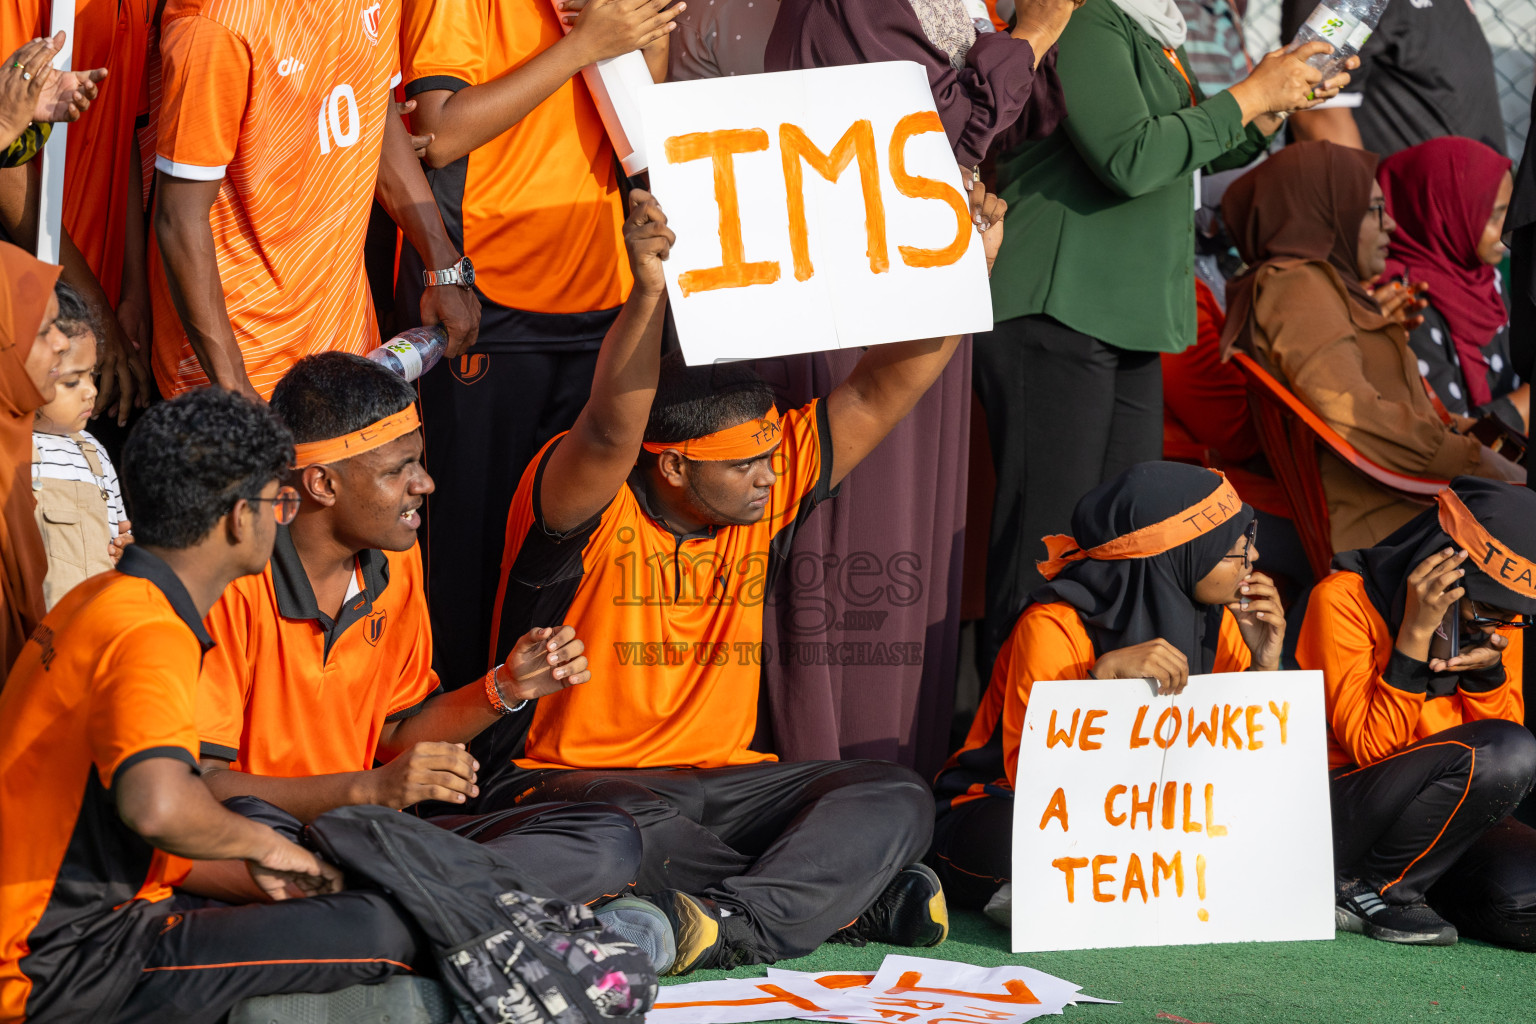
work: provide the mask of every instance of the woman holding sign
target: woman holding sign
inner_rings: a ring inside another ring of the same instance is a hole
[[[1284,614],[1272,579],[1252,569],[1257,558],[1255,514],[1221,473],[1185,464],[1149,461],[1133,467],[1082,497],[1072,515],[1073,535],[1044,538],[1051,557],[1037,566],[1049,582],[1033,592],[996,661],[989,686],[967,739],[936,780],[939,814],[929,862],[941,876],[949,902],[959,907],[981,907],[1011,876],[1012,800],[1021,735],[1031,688],[1036,680],[1151,678],[1163,693],[1182,691],[1191,673],[1278,670],[1285,629]]]
[[[1379,545],[1338,555],[1335,572],[1313,590],[1296,653],[1301,665],[1325,674],[1339,928],[1407,945],[1449,945],[1462,933],[1507,946],[1536,950],[1536,830],[1509,816],[1536,779],[1536,740],[1524,726],[1521,632],[1536,613],[1536,492],[1503,483],[1463,476],[1438,495],[1435,507],[1424,511]]]

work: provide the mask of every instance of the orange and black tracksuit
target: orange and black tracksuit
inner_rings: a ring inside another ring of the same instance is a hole
[[[416,939],[387,896],[358,891],[234,909],[175,894],[170,884],[187,866],[158,850],[126,825],[117,811],[114,785],[131,767],[150,759],[168,759],[198,772],[195,685],[210,639],[183,584],[167,564],[136,544],[127,549],[115,570],[93,577],[68,593],[30,636],[0,696],[0,910],[0,1021],[72,1024],[79,1021],[215,1022],[246,996],[295,991],[328,991],[379,980],[409,967],[418,955]]]
[[[1325,684],[1336,874],[1341,889],[1357,881],[1370,885],[1386,902],[1408,904],[1424,898],[1465,935],[1520,948],[1536,948],[1536,831],[1508,816],[1530,790],[1536,774],[1536,741],[1523,724],[1522,635],[1520,630],[1503,630],[1509,641],[1501,667],[1474,673],[1432,675],[1427,665],[1396,652],[1394,633],[1370,599],[1364,579],[1354,572],[1335,572],[1313,589],[1296,655],[1301,667],[1322,670]]]

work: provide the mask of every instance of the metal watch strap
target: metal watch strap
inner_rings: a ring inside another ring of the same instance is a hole
[[[511,714],[521,709],[527,704],[527,700],[521,701],[517,704],[509,707],[502,697],[496,678],[501,666],[496,667],[484,676],[484,684],[486,696],[493,710],[503,716]]]

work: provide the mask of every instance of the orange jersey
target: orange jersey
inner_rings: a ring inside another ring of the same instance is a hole
[[[723,526],[680,538],[647,510],[637,471],[603,512],[587,524],[558,537],[545,530],[537,511],[536,492],[547,457],[564,434],[547,444],[523,476],[510,510],[495,634],[569,623],[584,640],[592,680],[538,700],[526,744],[525,767],[628,768],[675,766],[705,768],[772,760],[773,756],[748,749],[756,727],[764,601],[800,520],[830,493],[831,450],[824,405],[817,402],[782,417],[782,442],[774,456],[778,476],[761,520],[749,526]]]
[[[168,897],[167,858],[121,821],[111,790],[118,773],[147,758],[179,759],[196,772],[195,687],[207,636],[183,585],[163,561],[131,545],[116,570],[93,577],[67,594],[34,632],[13,668],[0,697],[0,845],[0,1020],[36,1019],[77,1020],[111,1019],[136,978],[122,963],[138,954],[146,958],[159,928],[157,902]]]
[[[378,336],[364,264],[363,243],[374,195],[383,135],[398,77],[399,0],[343,0],[323,3],[279,4],[242,0],[170,0],[161,31],[162,95],[155,129],[158,172],[185,179],[223,181],[209,215],[227,312],[251,383],[264,398],[298,358],[328,349],[362,353],[376,345]],[[149,264],[155,317],[155,373],[162,392],[168,396],[209,383],[175,311],[156,245]]]
[[[71,36],[73,69],[107,68],[109,73],[89,111],[68,129],[62,223],[115,308],[120,297],[128,219],[140,197],[130,194],[130,157],[136,145],[134,131],[141,104],[153,0],[78,0],[75,27]],[[9,55],[32,38],[46,36],[50,4],[37,0],[15,0],[0,7],[0,56]]]
[[[1020,617],[995,662],[990,682],[962,749],[952,756],[939,776],[936,787],[942,800],[947,794],[950,805],[987,795],[1010,795],[1015,786],[1018,754],[1029,695],[1036,680],[1086,680],[1098,657],[1077,610],[1063,601],[1030,605]],[[1212,672],[1244,672],[1251,666],[1251,654],[1230,611],[1223,611]]]
[[[218,645],[209,655],[199,687],[197,713],[202,756],[232,761],[235,770],[264,776],[299,777],[373,769],[378,739],[385,722],[411,715],[439,686],[431,667],[432,647],[420,547],[403,552],[364,551],[359,560],[356,585],[336,621],[321,613],[288,531],[281,527],[266,571],[231,583],[207,617],[207,627]]]
[[[1523,630],[1500,630],[1510,643],[1503,653],[1503,672],[1488,673],[1483,688],[1463,675],[1460,686],[1447,692],[1432,692],[1428,665],[1395,653],[1395,637],[1367,595],[1363,578],[1353,572],[1335,572],[1316,585],[1311,595],[1295,653],[1301,668],[1322,670],[1324,676],[1330,768],[1371,764],[1451,727],[1476,720],[1495,719],[1524,723],[1522,678]]]
[[[463,248],[475,261],[477,289],[498,305],[536,313],[579,313],[621,306],[632,283],[622,236],[623,211],[617,183],[614,154],[588,90],[579,75],[566,82],[516,124],[466,157],[462,174],[450,167],[431,176],[440,205],[461,219]],[[563,37],[557,14],[550,0],[404,0],[401,32],[402,60],[407,97],[442,88],[453,91],[483,84],[513,72]]]

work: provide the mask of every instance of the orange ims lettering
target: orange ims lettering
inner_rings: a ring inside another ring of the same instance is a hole
[[[797,125],[785,123],[780,126],[780,147],[786,186],[789,220],[789,233],[795,278],[802,282],[815,273],[809,253],[802,160],[826,180],[835,182],[856,157],[864,202],[868,257],[871,271],[878,274],[889,270],[885,215],[879,177],[873,129],[870,120],[854,121],[829,154],[824,154]]]
[[[1075,870],[1089,866],[1088,858],[1072,857],[1063,857],[1052,860],[1052,866],[1062,871],[1065,877],[1067,899],[1069,903],[1075,902]]]
[[[890,173],[898,191],[905,197],[933,199],[947,203],[955,214],[957,231],[954,241],[939,250],[899,245],[898,250],[905,264],[917,268],[930,268],[950,265],[958,261],[968,249],[972,232],[968,203],[957,190],[942,181],[908,174],[905,163],[905,146],[910,137],[929,132],[944,132],[944,127],[935,111],[922,111],[906,115],[898,121],[889,143]]]
[[[1058,787],[1053,794],[1040,821],[1039,829],[1043,831],[1048,820],[1055,818],[1059,823],[1064,832],[1069,830],[1067,806],[1063,788]]]
[[[723,263],[716,267],[685,271],[678,276],[678,284],[685,296],[697,292],[772,283],[778,280],[781,269],[776,261],[747,262],[745,258],[740,209],[733,154],[768,150],[770,138],[763,129],[727,129],[669,137],[664,145],[668,162],[676,164],[708,157],[713,163],[714,193],[719,210],[719,232]]]

